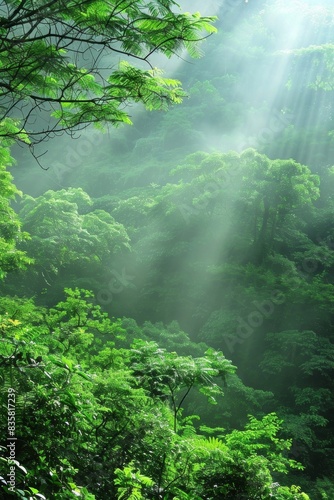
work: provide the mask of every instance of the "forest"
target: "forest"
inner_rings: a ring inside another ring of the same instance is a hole
[[[334,5],[332,0],[8,0],[0,2],[0,427],[0,498],[35,500],[334,500]]]

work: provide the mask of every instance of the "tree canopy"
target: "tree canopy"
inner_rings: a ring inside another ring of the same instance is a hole
[[[131,103],[141,103],[148,109],[164,109],[171,103],[179,103],[185,95],[179,81],[163,77],[162,73],[151,62],[152,54],[159,53],[167,57],[181,53],[185,48],[193,58],[200,55],[198,42],[216,29],[211,25],[215,18],[181,12],[178,4],[173,0],[110,0],[106,1],[94,0],[39,0],[14,0],[3,3],[0,9],[0,95],[2,103],[0,114],[0,136],[9,136],[22,141],[35,143],[56,134],[93,123],[99,126],[106,124],[132,123],[127,106]],[[52,120],[46,122],[51,114]]]
[[[0,279],[3,279],[9,271],[20,268],[27,268],[25,267],[33,261],[23,251],[16,248],[17,244],[28,238],[28,233],[21,231],[21,224],[17,215],[11,205],[11,201],[17,196],[22,194],[12,182],[13,178],[6,168],[10,164],[14,161],[7,146],[0,149],[0,211],[1,215],[0,224]]]

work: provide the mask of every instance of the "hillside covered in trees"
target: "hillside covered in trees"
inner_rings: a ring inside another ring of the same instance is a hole
[[[0,498],[115,500],[328,500],[334,499],[334,77],[334,7],[331,0],[233,0],[202,2],[163,0],[72,0],[8,0],[0,6],[0,393],[1,401]]]

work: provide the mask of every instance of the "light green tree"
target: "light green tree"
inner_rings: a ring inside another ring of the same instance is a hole
[[[0,55],[1,59],[0,82],[2,105],[0,115],[0,123],[8,122],[8,127],[2,127],[0,134],[21,140],[24,128],[29,132],[30,141],[34,143],[64,131],[94,123],[98,125],[109,124],[132,123],[126,105],[130,103],[141,103],[148,109],[164,109],[171,103],[180,103],[184,95],[179,81],[163,77],[162,72],[152,66],[151,56],[156,53],[169,57],[186,49],[193,58],[200,55],[199,42],[216,29],[211,25],[215,18],[182,12],[175,0],[127,1],[73,0],[69,2],[58,0],[23,1],[11,0],[0,7]],[[36,117],[44,119],[47,114],[54,118],[47,125],[36,122]]]
[[[28,196],[24,198],[23,205],[20,215],[24,227],[31,235],[31,239],[27,246],[30,253],[34,255],[40,265],[55,272],[61,267],[79,260],[91,263],[98,261],[103,262],[107,257],[116,253],[122,249],[129,248],[129,239],[123,225],[118,223],[106,212],[102,210],[91,210],[92,202],[88,194],[79,188],[71,188],[67,190],[48,191],[36,199]]]

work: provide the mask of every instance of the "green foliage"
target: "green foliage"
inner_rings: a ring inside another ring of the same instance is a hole
[[[285,422],[286,433],[294,439],[294,455],[299,457],[305,463],[309,463],[313,454],[317,454],[320,460],[324,449],[331,446],[331,440],[326,434],[331,427],[329,415],[332,407],[331,394],[331,377],[333,362],[333,347],[329,339],[323,338],[310,331],[288,331],[272,334],[268,334],[267,339],[269,345],[260,364],[262,369],[276,387],[275,391],[279,400],[280,410]]]
[[[301,65],[307,64],[309,69],[308,79],[302,83],[309,88],[318,91],[333,91],[333,67],[332,62],[334,47],[334,45],[329,43],[318,45],[311,45],[306,48],[302,48],[291,51],[295,61],[297,71]],[[294,79],[291,74],[292,81],[289,83],[292,85]]]
[[[254,260],[260,263],[273,247],[277,234],[283,227],[288,215],[305,204],[309,204],[319,197],[319,178],[311,173],[307,167],[299,164],[292,160],[272,160],[254,150],[249,149],[238,155],[234,153],[223,154],[219,153],[199,153],[188,156],[183,164],[174,169],[171,173],[179,179],[179,185],[168,185],[163,189],[164,202],[168,205],[167,212],[174,212],[179,209],[187,222],[194,221],[199,214],[216,218],[223,213],[232,218],[235,205],[242,211],[242,218],[237,235],[242,231],[253,246]],[[243,211],[246,210],[246,218]]]
[[[5,169],[13,163],[13,159],[10,155],[10,150],[6,145],[9,141],[1,140],[0,147],[0,210],[1,214],[0,229],[0,280],[4,278],[8,272],[20,269],[24,269],[34,261],[26,255],[26,253],[17,249],[17,244],[28,239],[28,233],[21,231],[21,224],[15,212],[10,204],[18,195],[21,196],[22,194],[15,186],[12,181],[12,175]]]
[[[80,253],[80,259],[91,263],[104,260],[109,256],[121,250],[129,247],[129,239],[123,226],[115,221],[109,214],[101,210],[88,211],[92,203],[90,197],[80,188],[70,188],[69,190],[49,191],[36,199],[27,196],[23,202],[23,207],[20,213],[25,228],[32,233],[31,240],[28,244],[28,248],[40,264],[46,269],[50,269],[56,272],[61,267],[78,260]]]
[[[262,364],[263,369],[269,373],[279,373],[289,367],[293,367],[295,378],[299,376],[299,370],[302,374],[315,376],[318,373],[326,378],[328,377],[332,366],[334,353],[332,344],[328,339],[318,338],[315,332],[309,331],[300,332],[296,331],[289,331],[285,332],[275,333],[268,334],[268,341],[272,350],[268,350],[265,355]]]
[[[193,65],[178,63],[175,76],[184,82],[190,98],[169,113],[143,113],[135,106],[136,126],[117,131],[82,161],[80,168],[62,169],[61,190],[42,193],[42,184],[32,181],[24,156],[13,173],[18,185],[39,193],[37,198],[25,197],[18,220],[10,204],[18,193],[3,168],[0,234],[0,270],[8,274],[1,284],[0,323],[1,483],[7,496],[6,404],[8,387],[15,387],[17,418],[16,498],[122,498],[202,500],[298,499],[327,500],[333,497],[333,290],[333,155],[332,86],[333,18],[330,2],[268,2],[223,2],[219,10],[221,32],[207,41],[207,58]],[[186,48],[194,56],[200,55],[197,40],[212,32],[211,19],[183,13],[173,0],[127,1],[19,2],[5,2],[0,20],[0,42],[2,85],[2,166],[12,164],[8,148],[15,139],[29,145],[62,130],[94,125],[130,123],[131,102],[156,111],[180,102],[185,94],[177,80],[168,79],[148,61],[155,51],[170,57]],[[119,275],[133,277],[105,308],[109,315],[98,306],[101,289],[115,289]],[[29,263],[24,250],[36,261],[26,273],[14,272]],[[41,126],[39,111],[53,120]],[[29,241],[19,227],[32,234]],[[45,183],[53,181],[51,168]]]
[[[144,500],[145,497],[141,494],[142,487],[149,487],[155,485],[153,480],[143,475],[138,471],[134,471],[130,463],[129,466],[124,468],[123,470],[117,469],[115,471],[116,478],[114,482],[117,486],[117,499],[120,500],[124,499],[131,500]]]
[[[115,342],[123,341],[125,333],[118,320],[111,321],[91,300],[93,295],[85,290],[67,289],[65,300],[48,310],[35,307],[32,301],[20,301],[16,319],[11,318],[8,313],[1,316],[2,335],[0,373],[5,386],[0,395],[4,404],[9,386],[14,389],[16,396],[16,434],[25,446],[17,448],[17,472],[17,494],[20,499],[28,490],[38,498],[106,498],[133,499],[150,498],[155,490],[168,498],[206,498],[208,485],[219,480],[219,493],[267,491],[271,482],[271,470],[284,471],[297,465],[283,456],[282,451],[289,448],[290,442],[276,438],[281,422],[272,414],[260,421],[252,418],[245,430],[227,434],[221,429],[212,429],[221,436],[203,437],[194,426],[197,416],[181,418],[181,407],[191,388],[196,386],[210,399],[222,392],[213,379],[234,372],[234,367],[221,353],[209,348],[203,357],[180,356],[161,348],[154,342],[135,341],[131,349],[115,348]],[[13,311],[14,302],[4,297],[0,302],[1,310]],[[9,465],[4,454],[1,464],[4,468]],[[85,479],[89,469],[92,480]]]
[[[13,287],[16,293],[20,293],[27,287],[33,293],[48,293],[53,299],[52,305],[59,300],[64,287],[71,284],[69,276],[74,274],[78,279],[84,277],[84,285],[90,284],[97,293],[110,282],[121,263],[122,256],[130,251],[130,240],[126,230],[122,224],[117,222],[110,214],[100,209],[92,210],[92,199],[81,188],[71,188],[58,191],[48,191],[43,195],[35,199],[29,196],[24,197],[20,213],[23,229],[30,233],[30,239],[18,245],[23,256],[23,249],[34,259],[35,263],[26,274],[21,273],[7,280],[8,285]],[[16,258],[14,252],[12,259]],[[78,285],[82,286],[79,280]]]
[[[177,418],[185,399],[193,387],[198,387],[201,393],[205,395],[210,403],[215,404],[216,402],[215,397],[222,394],[222,390],[213,380],[214,377],[224,377],[233,372],[235,368],[230,361],[225,358],[222,353],[210,349],[205,353],[205,357],[195,358],[179,356],[174,352],[168,353],[165,349],[161,349],[155,342],[146,342],[139,340],[132,345],[132,367],[134,376],[138,379],[139,385],[147,390],[152,398],[157,397],[163,400],[167,398],[170,400],[174,414],[174,429],[176,432],[177,426]]]
[[[212,25],[214,17],[202,17],[198,14],[180,13],[178,5],[172,0],[165,1],[155,0],[147,4],[137,1],[130,3],[113,1],[106,3],[96,0],[82,3],[75,0],[67,4],[57,1],[51,3],[43,2],[37,6],[31,0],[20,5],[15,1],[8,1],[0,21],[0,39],[2,96],[7,102],[1,117],[3,124],[9,115],[8,109],[27,105],[32,108],[22,117],[22,125],[16,129],[12,126],[4,127],[1,135],[27,141],[23,128],[27,128],[31,140],[35,142],[54,133],[93,123],[100,127],[107,122],[115,125],[132,122],[124,106],[132,102],[141,102],[148,110],[164,109],[171,103],[180,103],[185,94],[178,80],[163,77],[161,71],[151,66],[150,56],[157,52],[169,57],[186,49],[191,57],[200,57],[199,43],[205,33],[210,34],[216,31]],[[31,117],[42,109],[48,111],[55,120],[46,127],[33,130]],[[148,71],[125,60],[116,63],[118,54],[135,62],[140,61],[148,63]],[[105,71],[105,57],[113,61],[111,65],[118,66],[110,73]],[[23,24],[27,28],[23,36],[21,29]]]
[[[25,303],[22,309],[27,311],[19,319],[25,318],[24,322],[9,318],[7,314],[1,317],[1,326],[3,338],[1,345],[1,374],[5,390],[9,387],[15,388],[16,400],[16,432],[26,445],[16,453],[20,463],[27,463],[23,489],[28,486],[55,498],[94,498],[86,489],[76,486],[75,476],[78,472],[78,458],[74,458],[76,453],[83,453],[86,445],[90,448],[90,433],[100,426],[98,415],[110,410],[95,399],[92,389],[104,380],[86,369],[95,355],[103,337],[107,344],[113,345],[110,339],[114,339],[122,334],[117,321],[114,325],[100,309],[89,302],[91,295],[88,291],[67,290],[67,299],[48,312],[41,309],[35,309],[32,302]],[[120,370],[115,375],[114,391],[129,392],[126,376],[119,380]],[[4,298],[2,306],[8,308],[9,300]],[[7,397],[7,392],[3,391],[2,398]]]

